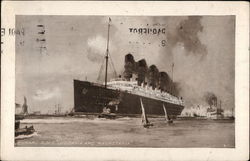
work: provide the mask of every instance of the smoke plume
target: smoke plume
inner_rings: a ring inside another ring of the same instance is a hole
[[[89,38],[87,41],[87,57],[90,61],[95,62],[102,62],[104,57],[106,44],[106,39],[104,37],[100,36],[95,36],[97,37]]]
[[[214,105],[215,106],[217,106],[217,98],[215,94],[211,92],[207,92],[207,94],[206,92],[204,96],[205,100],[210,107]]]
[[[156,88],[161,90],[172,94],[178,97],[180,89],[180,84],[176,82],[173,82],[169,76],[166,72],[159,72],[159,70],[156,65],[152,65],[148,67],[147,63],[145,59],[142,59],[137,62],[134,59],[133,55],[129,53],[125,57],[125,61],[123,77],[127,80],[130,80],[133,76],[134,73],[137,77],[137,79],[138,85],[145,84],[146,84],[154,89]]]
[[[168,36],[167,34],[168,39],[168,43],[173,47],[179,43],[183,44],[184,48],[188,51],[185,53],[189,54],[202,55],[206,55],[207,53],[206,46],[203,44],[201,42],[199,38],[198,34],[203,31],[203,27],[201,24],[201,17],[197,16],[191,16],[193,17],[188,17],[188,19],[181,21],[179,25],[176,28],[174,32],[168,32]]]

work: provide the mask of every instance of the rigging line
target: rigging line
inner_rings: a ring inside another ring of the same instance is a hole
[[[103,60],[102,64],[99,71],[97,80],[99,83],[101,76],[101,74],[103,70],[103,67],[105,60]]]
[[[97,82],[100,82],[101,80],[101,75],[103,72],[103,65],[100,69],[99,74],[97,80]]]
[[[108,69],[109,67],[109,71],[113,71],[112,72],[108,74],[112,74],[112,78],[114,74],[116,78],[116,74],[113,70],[112,64],[109,60],[109,64],[108,62],[109,66]]]
[[[116,73],[115,67],[113,63],[112,57],[111,57],[110,53],[108,53],[110,58],[110,61],[114,71],[115,75],[116,77],[117,75],[117,71]]]

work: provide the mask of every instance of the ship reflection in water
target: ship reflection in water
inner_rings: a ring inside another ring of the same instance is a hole
[[[53,146],[96,147],[160,147],[173,148],[177,147],[181,148],[186,147],[206,147],[227,148],[231,148],[235,147],[234,132],[235,134],[234,125],[234,120],[175,120],[173,124],[167,124],[164,118],[149,118],[150,122],[154,124],[150,129],[141,127],[141,118],[135,118],[125,117],[112,120],[100,118],[85,118],[63,117],[48,117],[39,119],[35,118],[21,120],[21,127],[32,125],[36,127],[37,134],[31,138],[19,140],[16,140],[15,146]]]

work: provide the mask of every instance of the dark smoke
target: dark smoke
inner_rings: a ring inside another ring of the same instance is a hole
[[[125,63],[124,68],[125,70],[123,76],[124,74],[124,77],[127,81],[131,79],[129,78],[132,78],[132,76],[135,70],[135,63],[134,58],[132,54],[127,54],[125,57]]]
[[[170,92],[171,88],[170,90],[170,85],[171,81],[170,78],[166,72],[160,72],[159,75],[159,88],[163,91]]]
[[[154,65],[152,65],[149,67],[148,74],[148,82],[151,87],[152,85],[152,87],[154,90],[157,86],[158,88],[159,78],[159,72],[158,68]]]
[[[168,37],[168,41],[173,48],[178,43],[182,43],[184,47],[188,52],[185,53],[189,54],[192,53],[196,55],[203,55],[203,56],[207,54],[207,50],[205,45],[201,43],[198,34],[203,31],[203,27],[201,24],[201,18],[203,17],[195,16],[189,16],[188,19],[181,21],[177,27],[176,26],[175,32],[168,32],[167,39]]]
[[[205,100],[210,107],[213,106],[217,106],[217,97],[214,93],[210,92],[207,92],[204,96]]]
[[[145,59],[142,59],[140,60],[136,63],[135,70],[136,73],[138,78],[137,77],[138,83],[138,85],[140,85],[144,82],[145,84],[146,75],[147,77],[148,67]]]
[[[169,64],[173,63],[180,66],[183,60],[187,57],[187,61],[192,60],[190,61],[197,60],[197,63],[204,63],[208,54],[207,48],[202,42],[199,35],[203,32],[204,28],[202,24],[202,17],[198,16],[190,16],[185,19],[178,22],[175,28],[169,28],[166,36],[167,40],[167,47],[161,49],[160,59],[161,61],[158,67],[166,68],[166,63]],[[174,70],[177,76],[176,79],[179,83],[174,82],[175,85],[167,88],[168,91],[170,91],[176,95],[180,95],[186,98],[192,99],[196,102],[196,98],[189,96],[185,83],[185,73],[182,77],[179,73],[186,72],[190,73],[191,76],[192,70],[185,69],[180,71],[182,69],[175,68]],[[182,51],[183,55],[175,52],[174,53],[175,49]],[[191,85],[195,87],[195,83]],[[186,61],[184,64],[188,64]],[[198,67],[201,64],[197,64]],[[200,94],[195,93],[198,95]],[[189,62],[192,63],[194,62]]]
[[[138,86],[139,85],[146,84],[150,86],[154,89],[156,88],[161,90],[172,94],[176,96],[178,96],[179,95],[180,87],[179,83],[173,82],[169,76],[166,72],[159,72],[159,71],[156,65],[151,65],[149,68],[148,66],[145,59],[142,59],[137,62],[134,59],[133,55],[129,53],[125,57],[125,63],[124,67],[125,69],[123,75],[124,78],[129,81],[133,76],[134,73],[137,77]]]

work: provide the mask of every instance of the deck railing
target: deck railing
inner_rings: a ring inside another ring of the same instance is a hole
[[[159,90],[153,90],[152,88],[144,87],[136,85],[133,85],[136,83],[124,81],[114,81],[114,82],[109,84],[108,87],[108,88],[117,89],[128,92],[129,93],[139,95],[144,97],[148,97],[154,99],[160,100],[162,101],[171,103],[184,106],[184,101],[181,99],[177,97],[173,96],[167,92],[162,92]],[[119,83],[121,84],[118,84]]]

